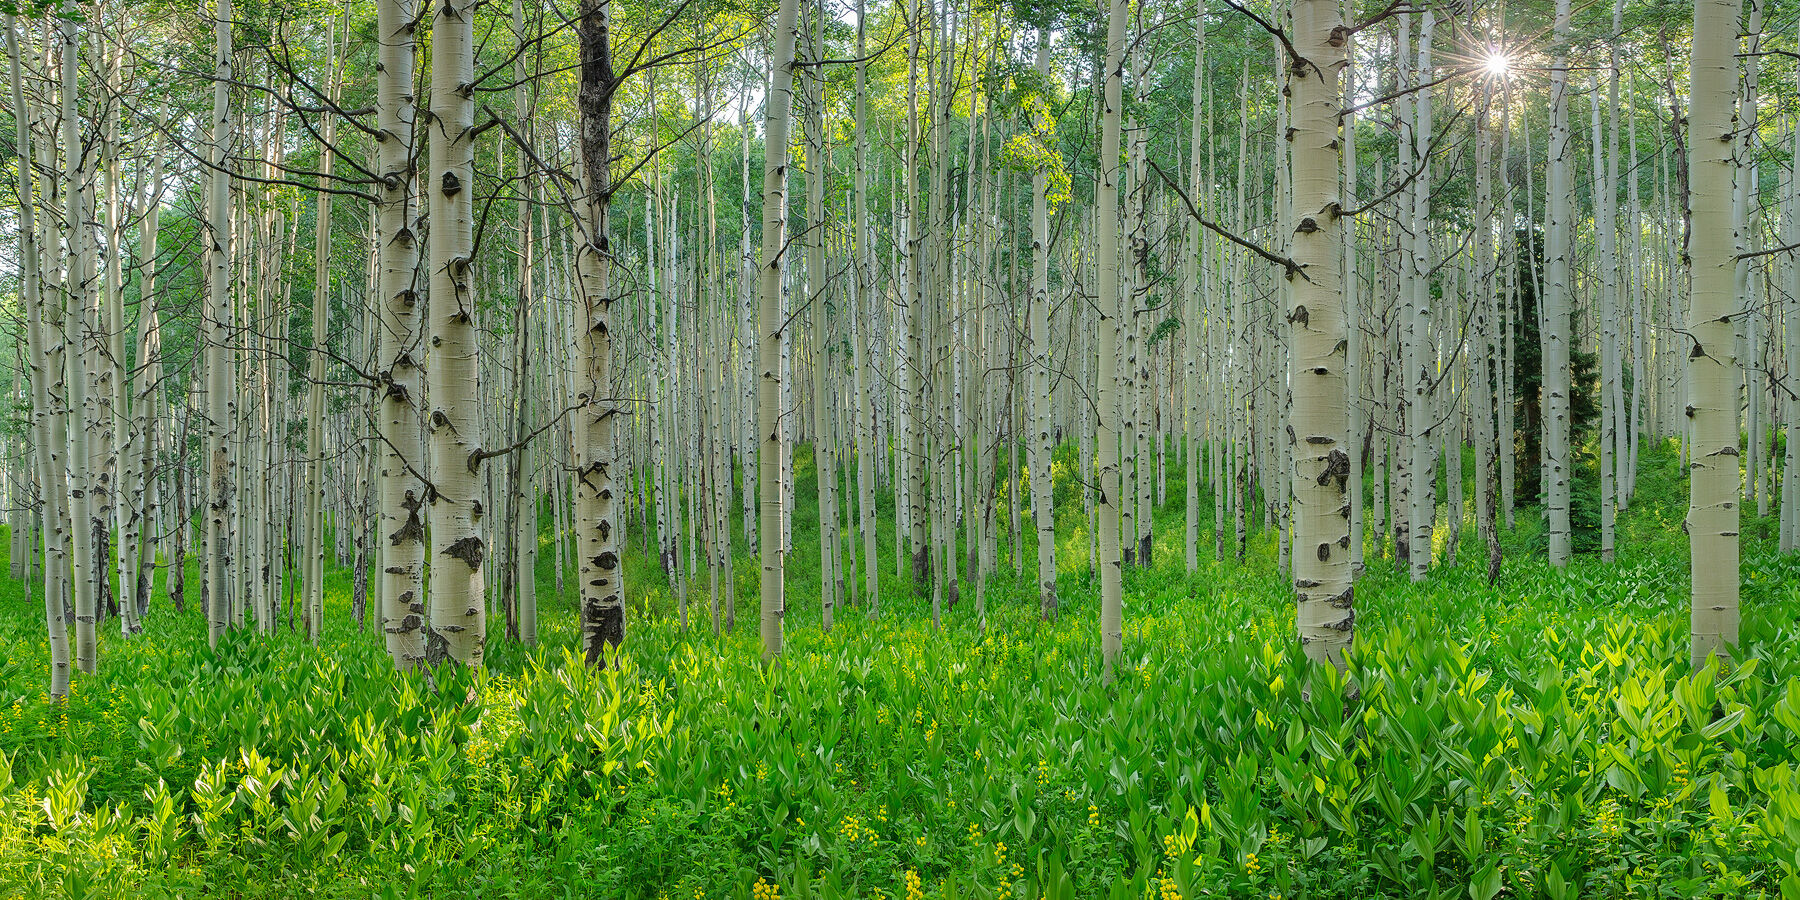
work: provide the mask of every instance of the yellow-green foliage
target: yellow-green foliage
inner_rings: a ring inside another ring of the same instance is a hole
[[[1346,677],[1308,666],[1292,642],[1292,610],[1266,534],[1252,541],[1250,560],[1181,573],[1179,498],[1157,518],[1159,568],[1128,572],[1123,672],[1111,687],[1100,683],[1095,601],[1082,552],[1066,553],[1061,620],[1041,624],[1030,579],[994,583],[983,633],[967,599],[934,632],[924,605],[898,589],[885,593],[879,622],[844,610],[827,638],[802,594],[790,606],[788,655],[765,670],[749,621],[721,640],[678,629],[659,586],[648,618],[634,611],[623,670],[595,673],[574,657],[573,612],[541,571],[545,646],[529,655],[494,638],[490,672],[393,675],[376,633],[349,622],[345,573],[334,573],[322,649],[285,632],[267,640],[242,633],[211,653],[200,614],[154,609],[143,637],[106,640],[99,674],[78,679],[66,704],[46,702],[41,607],[9,584],[0,599],[0,897],[544,897],[1239,898],[1800,896],[1800,654],[1800,570],[1752,544],[1741,662],[1726,676],[1687,671],[1685,547],[1670,540],[1623,548],[1616,566],[1581,558],[1565,573],[1531,560],[1508,561],[1500,588],[1487,588],[1473,558],[1416,586],[1379,558],[1359,586],[1358,641]],[[796,527],[796,568],[817,535]],[[1647,499],[1630,516],[1661,516]]]

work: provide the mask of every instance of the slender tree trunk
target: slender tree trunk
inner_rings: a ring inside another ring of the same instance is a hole
[[[45,549],[43,598],[49,650],[49,696],[58,702],[68,695],[70,674],[70,650],[62,603],[69,571],[67,522],[67,418],[53,391],[53,384],[62,377],[65,343],[55,321],[45,322],[45,305],[38,272],[40,259],[35,220],[36,206],[32,160],[32,112],[23,92],[16,17],[9,12],[6,17],[11,100],[15,119],[19,185],[20,289],[27,316],[26,335],[30,355],[31,417],[35,469],[40,497]]]
[[[770,92],[765,110],[765,160],[763,202],[763,245],[760,267],[758,429],[761,441],[760,475],[761,491],[760,537],[761,573],[760,626],[763,659],[772,662],[783,650],[784,580],[783,522],[787,512],[782,503],[782,460],[785,454],[784,435],[779,419],[782,381],[782,359],[787,332],[781,309],[787,217],[787,180],[790,116],[792,104],[798,0],[780,0],[776,27]]]
[[[1550,127],[1547,170],[1546,256],[1543,291],[1543,379],[1542,383],[1546,506],[1549,522],[1549,562],[1557,567],[1567,566],[1572,550],[1570,511],[1572,489],[1571,350],[1572,287],[1571,283],[1573,215],[1571,205],[1573,187],[1570,163],[1568,59],[1570,0],[1557,0],[1555,22],[1555,58],[1551,72]]]
[[[1032,175],[1032,292],[1028,314],[1031,348],[1030,399],[1033,419],[1030,434],[1029,458],[1033,521],[1037,536],[1039,616],[1046,621],[1054,619],[1058,611],[1052,455],[1053,450],[1050,367],[1050,338],[1048,184],[1049,147],[1042,147],[1043,158]],[[1049,71],[1049,29],[1038,29],[1035,67],[1041,79],[1047,79]],[[1042,139],[1051,133],[1050,110],[1046,101],[1033,106],[1033,128]]]
[[[1126,0],[1111,0],[1109,7],[1102,107],[1102,136],[1095,207],[1099,274],[1098,297],[1098,494],[1096,498],[1101,579],[1101,641],[1106,681],[1110,682],[1122,647],[1122,562],[1120,538],[1120,440],[1118,404],[1116,324],[1122,315],[1117,217],[1120,164],[1120,127],[1124,77]]]
[[[873,319],[863,320],[864,302],[874,309],[876,300],[867,297],[874,287],[874,240],[868,213],[866,15],[865,2],[857,0],[857,48],[854,140],[855,144],[854,229],[852,244],[855,253],[851,323],[854,344],[857,408],[858,505],[864,549],[864,570],[869,618],[879,617],[880,605],[874,460],[881,451],[875,436],[874,406],[867,369],[875,364],[869,349],[869,332],[873,327]]]
[[[325,554],[323,485],[325,345],[328,337],[330,297],[331,193],[321,192],[316,199],[314,246],[315,261],[312,321],[312,340],[315,346],[310,356],[308,396],[306,486],[304,491],[306,507],[306,547],[303,554],[303,616],[308,637],[317,644],[322,631],[324,558]],[[335,120],[326,113],[322,127],[319,169],[322,182],[329,182],[334,159]],[[332,70],[327,91],[335,98],[337,81],[336,68],[335,31],[328,31],[328,44]]]

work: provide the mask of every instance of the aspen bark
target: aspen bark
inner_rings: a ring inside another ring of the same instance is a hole
[[[857,0],[857,47],[854,143],[855,161],[853,253],[855,270],[851,320],[854,347],[857,408],[858,505],[864,549],[864,567],[868,613],[871,620],[879,615],[880,599],[875,498],[875,458],[882,452],[875,437],[874,405],[867,369],[875,364],[869,349],[869,335],[874,320],[863,321],[864,302],[875,307],[873,298],[864,301],[874,287],[874,245],[868,216],[866,6],[863,0]]]
[[[68,490],[73,552],[73,584],[76,667],[85,674],[96,671],[98,651],[96,629],[99,613],[100,583],[107,575],[103,548],[107,524],[94,506],[96,461],[90,453],[96,422],[92,404],[96,399],[88,370],[88,345],[93,338],[93,323],[88,322],[86,297],[93,288],[94,261],[86,227],[90,217],[82,205],[87,198],[77,102],[78,41],[75,21],[66,18],[59,22],[61,77],[62,135],[66,179],[64,225],[67,231],[62,324],[69,414],[79,417],[70,423]]]
[[[1570,341],[1571,337],[1572,195],[1574,191],[1569,157],[1571,146],[1568,96],[1570,0],[1557,0],[1555,20],[1555,58],[1551,70],[1550,127],[1547,166],[1547,210],[1542,315],[1543,379],[1542,383],[1546,506],[1549,523],[1549,562],[1557,567],[1567,566],[1572,550],[1570,511],[1572,484]]]
[[[20,289],[27,316],[26,333],[30,359],[31,418],[35,469],[40,492],[45,547],[43,596],[49,653],[49,696],[58,701],[68,694],[71,662],[63,602],[68,574],[67,496],[66,455],[67,418],[51,389],[54,382],[62,377],[64,343],[53,322],[45,322],[45,305],[38,272],[40,260],[37,234],[32,147],[32,112],[23,92],[16,15],[6,13],[6,35],[11,100],[15,119],[19,185]]]
[[[1116,374],[1118,365],[1116,324],[1122,315],[1118,237],[1118,179],[1120,172],[1120,124],[1124,77],[1126,0],[1109,0],[1102,106],[1102,135],[1095,208],[1097,240],[1098,286],[1098,418],[1096,433],[1098,448],[1098,493],[1095,499],[1101,579],[1101,638],[1105,677],[1110,683],[1122,646],[1122,569],[1120,523],[1120,434]]]
[[[473,243],[474,5],[450,0],[434,0],[429,157],[430,188],[428,350],[426,369],[430,410],[427,433],[430,460],[428,501],[431,549],[427,659],[446,658],[471,667],[481,667],[485,642],[483,507],[478,487],[483,431],[477,401],[479,383]]]
[[[1735,352],[1732,319],[1738,307],[1733,289],[1732,196],[1737,167],[1731,139],[1738,125],[1735,111],[1738,4],[1721,0],[1696,0],[1690,89],[1687,208],[1691,223],[1688,257],[1692,287],[1687,329],[1691,345],[1686,366],[1689,391],[1687,414],[1692,424],[1693,448],[1690,466],[1690,502],[1686,525],[1690,543],[1692,582],[1690,624],[1692,665],[1703,666],[1715,654],[1723,658],[1738,640],[1739,561],[1739,368]],[[1560,0],[1565,20],[1567,0]]]
[[[760,299],[757,323],[759,342],[758,429],[760,437],[760,543],[761,567],[760,630],[763,660],[772,662],[783,650],[784,580],[782,461],[786,451],[780,417],[783,349],[788,336],[781,312],[787,216],[787,174],[796,41],[798,0],[780,0],[776,27],[770,91],[765,110],[765,164],[763,184],[763,244],[760,265]]]
[[[608,0],[583,0],[577,29],[581,44],[580,85],[577,101],[580,117],[582,197],[576,210],[580,238],[576,264],[583,323],[577,346],[578,422],[575,473],[579,607],[583,655],[589,665],[602,668],[619,666],[625,631],[622,561],[623,523],[618,521],[615,493],[618,473],[615,420],[619,414],[612,360],[613,299],[610,288],[612,253],[609,230],[611,109],[617,84],[610,53],[611,22]]]
[[[1295,57],[1288,60],[1292,110],[1290,131],[1292,200],[1289,224],[1291,253],[1305,277],[1289,272],[1289,383],[1292,394],[1290,440],[1293,477],[1294,580],[1300,641],[1309,659],[1342,667],[1354,631],[1353,578],[1346,486],[1353,460],[1348,452],[1345,362],[1347,334],[1342,279],[1343,252],[1340,211],[1339,75],[1347,61],[1339,0],[1296,0],[1291,9]]]
[[[323,486],[325,345],[328,333],[330,296],[331,194],[322,190],[315,201],[314,255],[315,259],[312,322],[312,340],[315,346],[310,355],[307,416],[306,502],[306,546],[303,553],[303,616],[306,634],[315,644],[320,640],[322,625],[325,559]],[[319,170],[322,184],[330,179],[334,158],[335,120],[327,113],[322,124]],[[335,99],[337,76],[334,26],[327,37],[332,69],[327,90]]]
[[[1031,350],[1030,395],[1032,426],[1029,436],[1029,458],[1033,524],[1037,535],[1039,615],[1043,620],[1053,620],[1057,614],[1055,525],[1053,499],[1050,355],[1049,246],[1047,160],[1040,160],[1032,175],[1032,206],[1031,211],[1032,291],[1028,313]],[[1049,30],[1038,29],[1035,66],[1040,79],[1047,80],[1049,65]],[[1047,119],[1050,112],[1046,104],[1035,105],[1033,115]],[[1041,135],[1048,132],[1049,121],[1032,123]]]
[[[425,658],[425,487],[421,406],[425,401],[420,319],[423,296],[417,279],[420,259],[416,217],[414,142],[415,0],[381,0],[378,6],[379,59],[378,94],[378,253],[381,324],[379,424],[380,598],[385,645],[398,670],[415,667]]]

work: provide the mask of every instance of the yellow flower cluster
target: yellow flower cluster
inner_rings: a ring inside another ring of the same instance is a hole
[[[1088,821],[1089,827],[1099,827],[1100,823],[1099,811],[1096,805],[1090,803],[1088,810]]]
[[[780,900],[780,890],[777,884],[769,882],[764,877],[760,877],[753,887],[753,900]]]
[[[1261,871],[1261,867],[1256,853],[1247,853],[1245,860],[1245,869],[1248,874],[1255,875]]]
[[[863,825],[858,817],[852,816],[845,816],[840,825],[840,831],[847,841],[853,844],[860,839],[872,843],[878,841],[878,833],[874,830]]]
[[[1183,895],[1174,879],[1163,876],[1159,871],[1159,900],[1183,900]]]
[[[1600,834],[1607,840],[1615,840],[1621,836],[1623,831],[1622,820],[1616,800],[1609,797],[1601,803],[1595,814],[1595,823]]]
[[[916,870],[910,868],[905,872],[904,885],[906,900],[923,900],[924,894],[921,880]]]

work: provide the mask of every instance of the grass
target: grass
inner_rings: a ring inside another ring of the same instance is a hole
[[[705,570],[688,589],[695,629],[680,629],[673,593],[636,533],[627,536],[628,660],[622,671],[594,672],[579,664],[572,601],[555,596],[550,547],[540,554],[541,647],[529,651],[493,636],[486,673],[393,674],[378,634],[349,620],[348,572],[330,573],[323,647],[283,631],[267,639],[241,632],[212,652],[196,603],[179,616],[160,598],[139,638],[103,635],[100,672],[77,679],[67,703],[47,703],[42,605],[24,602],[18,582],[0,584],[0,896],[133,897],[1050,897],[1800,897],[1800,654],[1800,563],[1774,554],[1766,523],[1746,519],[1743,643],[1731,674],[1690,673],[1686,661],[1687,548],[1679,527],[1686,490],[1667,448],[1646,452],[1637,503],[1622,518],[1617,563],[1582,557],[1560,572],[1527,553],[1540,527],[1534,510],[1521,510],[1499,586],[1487,586],[1472,526],[1459,564],[1415,585],[1390,560],[1372,559],[1360,585],[1350,684],[1297,658],[1287,580],[1276,570],[1273,535],[1254,534],[1245,562],[1211,560],[1210,497],[1203,497],[1202,565],[1183,571],[1180,465],[1156,519],[1156,566],[1127,572],[1124,665],[1112,685],[1099,678],[1097,589],[1086,573],[1086,533],[1066,447],[1058,461],[1061,619],[1037,620],[1030,529],[1021,580],[1005,550],[980,623],[970,590],[934,631],[928,603],[895,577],[892,497],[879,500],[882,617],[842,609],[831,635],[819,632],[816,502],[809,454],[796,454],[795,552],[788,554],[787,653],[777,667],[760,666],[755,628],[755,559],[737,539],[738,629],[715,639],[707,628]]]

